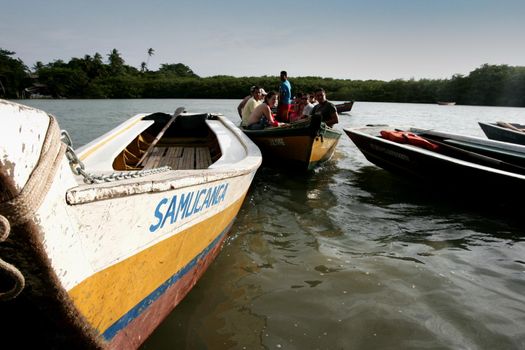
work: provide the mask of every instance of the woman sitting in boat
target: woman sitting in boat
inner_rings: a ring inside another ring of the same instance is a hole
[[[254,130],[261,130],[268,126],[274,127],[279,126],[283,124],[276,121],[272,113],[272,109],[277,105],[278,97],[277,93],[274,91],[270,91],[264,98],[264,102],[256,107],[252,112],[249,117],[247,121],[247,129]]]

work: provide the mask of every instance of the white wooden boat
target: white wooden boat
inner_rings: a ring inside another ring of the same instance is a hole
[[[259,149],[231,122],[222,115],[179,113],[173,116],[164,113],[142,114],[133,117],[106,134],[75,151],[63,142],[56,119],[42,111],[4,100],[0,100],[0,240],[0,314],[6,323],[2,331],[4,343],[11,336],[21,348],[35,340],[43,348],[99,348],[136,349],[188,292],[218,253],[238,212],[261,161]]]

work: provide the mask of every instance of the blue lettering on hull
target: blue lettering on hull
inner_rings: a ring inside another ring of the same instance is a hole
[[[166,224],[170,225],[175,223],[179,220],[185,219],[211,207],[218,205],[225,200],[226,195],[228,188],[228,183],[224,183],[219,185],[194,191],[183,193],[178,196],[166,197],[162,198],[158,203],[153,214],[156,221],[148,227],[150,232],[154,232],[159,229],[164,227]]]

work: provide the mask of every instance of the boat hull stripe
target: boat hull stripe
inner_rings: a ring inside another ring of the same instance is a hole
[[[199,260],[203,259],[215,246],[221,242],[223,238],[228,232],[234,220],[200,253],[196,256],[185,266],[162,284],[123,316],[112,325],[103,333],[103,337],[108,341],[112,339],[117,333],[123,329],[149,307],[153,303],[163,295],[167,290],[169,288],[182,278],[195,267]]]

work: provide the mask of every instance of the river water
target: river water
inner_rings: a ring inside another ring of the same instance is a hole
[[[369,163],[344,133],[332,160],[308,174],[298,174],[265,168],[259,170],[222,252],[193,290],[145,343],[144,349],[525,349],[525,232],[522,218],[508,212],[497,203],[474,202],[452,193],[440,193],[432,188],[389,173]],[[236,100],[28,100],[20,102],[40,108],[55,115],[62,127],[69,130],[76,148],[100,135],[136,113],[161,111],[171,113],[180,105],[193,112],[222,112],[237,123]],[[356,102],[350,114],[341,114],[337,129],[368,124],[385,124],[431,128],[483,137],[478,121],[492,122],[500,120],[525,124],[525,108],[511,108]]]

